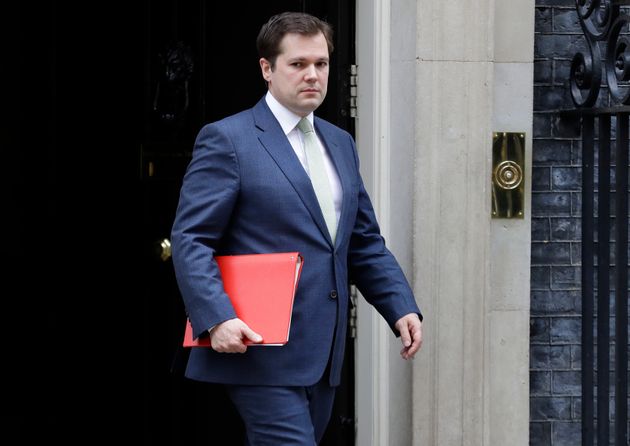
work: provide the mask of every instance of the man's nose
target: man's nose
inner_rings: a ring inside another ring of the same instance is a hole
[[[305,75],[305,79],[310,80],[316,79],[317,75],[317,71],[314,65],[308,65],[306,68]]]

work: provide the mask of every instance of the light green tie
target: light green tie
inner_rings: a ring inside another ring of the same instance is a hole
[[[330,183],[326,170],[322,153],[320,149],[318,141],[313,128],[310,122],[307,118],[302,118],[297,126],[304,133],[304,145],[308,166],[309,175],[329,232],[334,245],[336,234],[336,216]]]

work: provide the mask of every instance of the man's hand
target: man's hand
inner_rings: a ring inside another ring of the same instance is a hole
[[[395,327],[400,333],[403,348],[400,353],[404,360],[413,359],[414,356],[420,348],[423,340],[422,335],[422,323],[416,313],[411,313],[402,317],[395,323]]]
[[[247,350],[247,346],[244,342],[245,338],[255,343],[262,342],[263,338],[258,334],[252,330],[240,319],[235,318],[223,322],[213,327],[209,332],[211,346],[216,352],[231,353],[243,353]]]

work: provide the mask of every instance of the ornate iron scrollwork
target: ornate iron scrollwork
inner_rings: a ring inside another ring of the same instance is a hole
[[[586,35],[596,41],[605,39],[609,28],[612,22],[619,12],[619,7],[616,1],[612,0],[576,0],[576,7],[582,27]]]
[[[630,41],[626,36],[624,30],[630,22],[630,16],[620,14],[620,4],[630,4],[627,0],[576,0],[576,8],[580,24],[585,36],[589,50],[588,55],[581,52],[576,53],[572,61],[570,75],[571,94],[573,101],[577,107],[591,107],[595,105],[601,90],[602,72],[602,56],[599,46],[600,42],[606,45],[605,60],[605,79],[614,102],[626,105],[630,103]]]
[[[630,40],[625,36],[621,35],[622,31],[630,21],[630,16],[626,15],[621,15],[615,21],[611,27],[609,36],[607,40],[606,65],[606,78],[612,98],[617,102],[626,105],[630,103],[630,85],[626,82],[630,80]],[[623,87],[621,83],[624,83]]]
[[[572,61],[570,75],[570,81],[571,93],[573,101],[577,107],[589,107],[594,105],[599,94],[601,81],[601,54],[597,42],[593,42],[588,38],[586,38],[589,48],[589,54],[584,54],[580,52],[576,53]]]

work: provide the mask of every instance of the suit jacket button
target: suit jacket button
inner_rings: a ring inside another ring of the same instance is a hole
[[[330,298],[332,299],[336,299],[338,296],[338,294],[336,290],[332,290],[330,293]]]

